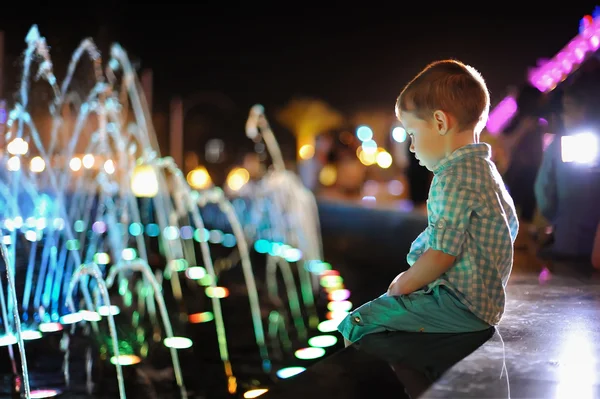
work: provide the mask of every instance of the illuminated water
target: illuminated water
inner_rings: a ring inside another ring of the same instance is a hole
[[[73,54],[65,79],[58,84],[46,41],[34,25],[27,36],[20,90],[6,122],[5,140],[7,145],[1,159],[0,210],[3,216],[2,257],[7,267],[7,285],[0,284],[0,314],[2,321],[0,343],[8,345],[14,374],[19,374],[11,345],[19,344],[24,395],[30,397],[26,341],[62,331],[65,387],[71,386],[69,337],[77,332],[111,338],[100,346],[116,369],[120,397],[126,397],[126,382],[122,368],[145,360],[153,340],[169,347],[174,377],[182,398],[188,397],[179,353],[191,345],[180,322],[188,307],[182,292],[192,289],[205,291],[210,300],[210,320],[215,322],[218,349],[230,394],[239,389],[231,362],[222,304],[227,289],[218,285],[221,277],[240,264],[247,295],[253,333],[264,374],[274,374],[268,346],[292,353],[288,331],[293,327],[286,322],[289,313],[297,338],[304,343],[319,325],[314,296],[322,288],[331,294],[344,289],[342,279],[323,261],[315,197],[302,186],[297,176],[284,168],[277,142],[260,105],[252,108],[246,129],[250,138],[265,141],[274,162],[272,169],[258,184],[258,190],[245,207],[236,206],[242,198],[230,201],[219,187],[196,192],[190,188],[178,166],[168,157],[161,157],[141,87],[125,51],[114,43],[105,63],[92,40],[84,39]],[[261,313],[262,303],[251,258],[251,251],[266,255],[265,279],[269,300],[278,307],[266,317]],[[240,259],[224,269],[215,268],[210,244],[237,249]],[[211,206],[226,219],[226,231],[206,229],[203,209]],[[119,336],[120,326],[127,324],[137,332],[135,343]],[[92,355],[86,350],[86,384],[92,392],[91,371]],[[40,92],[50,93],[46,104],[30,103],[30,95]],[[279,292],[278,271],[282,276],[285,293]],[[163,296],[167,285],[172,298]],[[167,302],[173,302],[175,310],[167,308]],[[265,322],[268,326],[268,341],[265,335]]]

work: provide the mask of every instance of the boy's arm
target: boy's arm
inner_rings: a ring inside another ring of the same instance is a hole
[[[555,164],[560,156],[560,137],[556,137],[544,152],[542,162],[537,174],[534,186],[535,196],[539,211],[549,222],[553,221],[556,212],[557,194],[555,172]]]
[[[413,266],[399,277],[397,282],[389,290],[390,295],[407,295],[429,284],[437,279],[454,265],[456,258],[461,254],[463,245],[470,223],[472,214],[477,213],[483,216],[487,210],[483,205],[480,193],[467,187],[471,187],[453,176],[449,176],[432,187],[429,201],[432,209],[432,222],[429,227],[429,235],[428,250],[423,253]]]
[[[389,290],[389,295],[397,296],[402,295],[407,295],[425,286],[434,281],[451,268],[455,261],[456,257],[435,249],[430,248],[424,252],[413,266],[399,276],[397,282],[392,285]]]

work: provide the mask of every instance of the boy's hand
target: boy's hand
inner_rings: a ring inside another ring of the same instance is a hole
[[[400,292],[400,287],[398,283],[400,278],[405,272],[402,272],[396,276],[388,288],[387,294],[390,296],[397,296],[401,295]]]

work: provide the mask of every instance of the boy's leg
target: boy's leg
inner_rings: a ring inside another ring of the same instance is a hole
[[[437,286],[428,291],[417,291],[409,295],[401,296],[389,296],[385,294],[374,300],[363,305],[350,313],[339,325],[338,329],[347,341],[355,342],[366,335],[386,331],[427,332],[442,333],[454,333],[478,331],[488,329],[489,325],[472,314],[457,298],[449,289],[443,286]]]

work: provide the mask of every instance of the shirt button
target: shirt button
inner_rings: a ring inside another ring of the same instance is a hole
[[[359,322],[361,321],[359,317],[354,317],[354,321],[357,323],[361,323]]]
[[[437,222],[436,227],[439,229],[441,229],[445,227],[446,225],[445,220],[443,219],[441,219]]]

